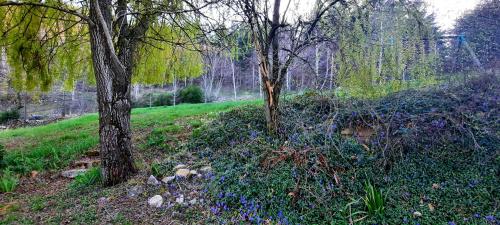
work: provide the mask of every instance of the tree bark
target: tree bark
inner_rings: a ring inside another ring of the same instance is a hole
[[[97,23],[89,25],[91,49],[97,89],[97,97],[99,116],[99,126],[100,148],[101,163],[103,182],[104,186],[109,186],[117,184],[127,180],[130,176],[136,172],[133,162],[130,124],[131,104],[131,95],[132,53],[134,47],[124,40],[119,41],[120,51],[118,55],[115,54],[110,38],[112,16],[109,6],[111,2],[110,0],[102,1],[92,0],[91,3],[90,18]]]

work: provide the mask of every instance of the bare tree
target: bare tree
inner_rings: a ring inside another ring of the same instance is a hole
[[[289,1],[283,13],[280,12],[282,0],[267,1],[251,0],[235,0],[236,4],[244,17],[245,21],[251,29],[253,33],[253,39],[259,60],[260,60],[259,70],[262,81],[262,89],[264,93],[265,105],[265,112],[268,131],[271,133],[276,133],[278,128],[279,118],[278,106],[279,104],[279,98],[283,82],[285,79],[288,68],[296,57],[308,46],[315,41],[319,40],[315,34],[315,29],[325,13],[330,8],[341,0],[334,0],[318,1],[314,11],[309,19],[303,19],[300,15],[295,22],[288,22],[286,17],[291,1]],[[290,38],[288,44],[282,45],[284,38]],[[280,59],[280,55],[284,55],[283,60]]]

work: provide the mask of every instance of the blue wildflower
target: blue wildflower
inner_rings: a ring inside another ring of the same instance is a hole
[[[496,220],[495,216],[491,215],[487,215],[489,216],[485,216],[485,218],[487,221],[494,222]]]

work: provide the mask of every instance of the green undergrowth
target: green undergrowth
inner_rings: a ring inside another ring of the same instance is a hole
[[[0,149],[0,175],[7,178],[6,171],[11,178],[11,173],[23,175],[29,173],[34,170],[38,171],[55,170],[63,168],[69,165],[71,161],[76,159],[89,150],[97,147],[99,141],[98,136],[98,118],[97,114],[88,114],[77,118],[73,118],[42,126],[21,128],[10,130],[0,132],[0,146],[4,146]],[[190,117],[197,115],[204,115],[213,118],[220,112],[244,105],[258,104],[261,101],[251,100],[230,102],[202,104],[183,104],[175,106],[133,109],[132,113],[131,122],[133,132],[139,132],[152,130],[152,134],[148,138],[147,142],[152,145],[165,142],[168,136],[162,136],[165,132],[174,133],[182,129],[173,123],[177,118]],[[200,126],[195,121],[193,126]]]
[[[266,220],[274,224],[497,224],[499,215],[498,208],[500,196],[498,187],[500,158],[498,148],[500,144],[498,111],[499,81],[495,78],[484,78],[472,81],[466,86],[428,90],[408,90],[372,100],[342,99],[310,92],[282,103],[280,128],[277,136],[267,136],[262,107],[249,106],[224,113],[216,120],[194,133],[189,145],[199,156],[211,162],[214,171],[206,188],[212,199],[212,223],[245,223],[264,224]]]

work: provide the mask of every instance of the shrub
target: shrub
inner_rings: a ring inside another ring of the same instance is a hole
[[[4,170],[3,173],[3,174],[0,178],[0,192],[4,192],[3,193],[7,192],[11,192],[17,187],[18,183],[18,179],[13,173],[8,170]]]
[[[179,91],[179,98],[182,103],[203,103],[204,100],[203,91],[200,87],[192,85],[188,86]]]
[[[19,119],[20,118],[20,114],[18,109],[12,109],[7,111],[1,112],[0,113],[0,123],[3,123],[8,121],[11,120]]]
[[[135,108],[142,108],[151,106],[155,107],[160,106],[168,106],[173,105],[173,95],[169,93],[148,93],[135,100],[132,100],[132,107]]]
[[[74,181],[70,184],[70,188],[78,190],[81,189],[95,185],[101,182],[102,178],[101,169],[97,167],[93,167],[84,173],[77,176]]]
[[[168,106],[173,105],[173,95],[169,93],[162,93],[155,96],[153,104],[153,106]]]

